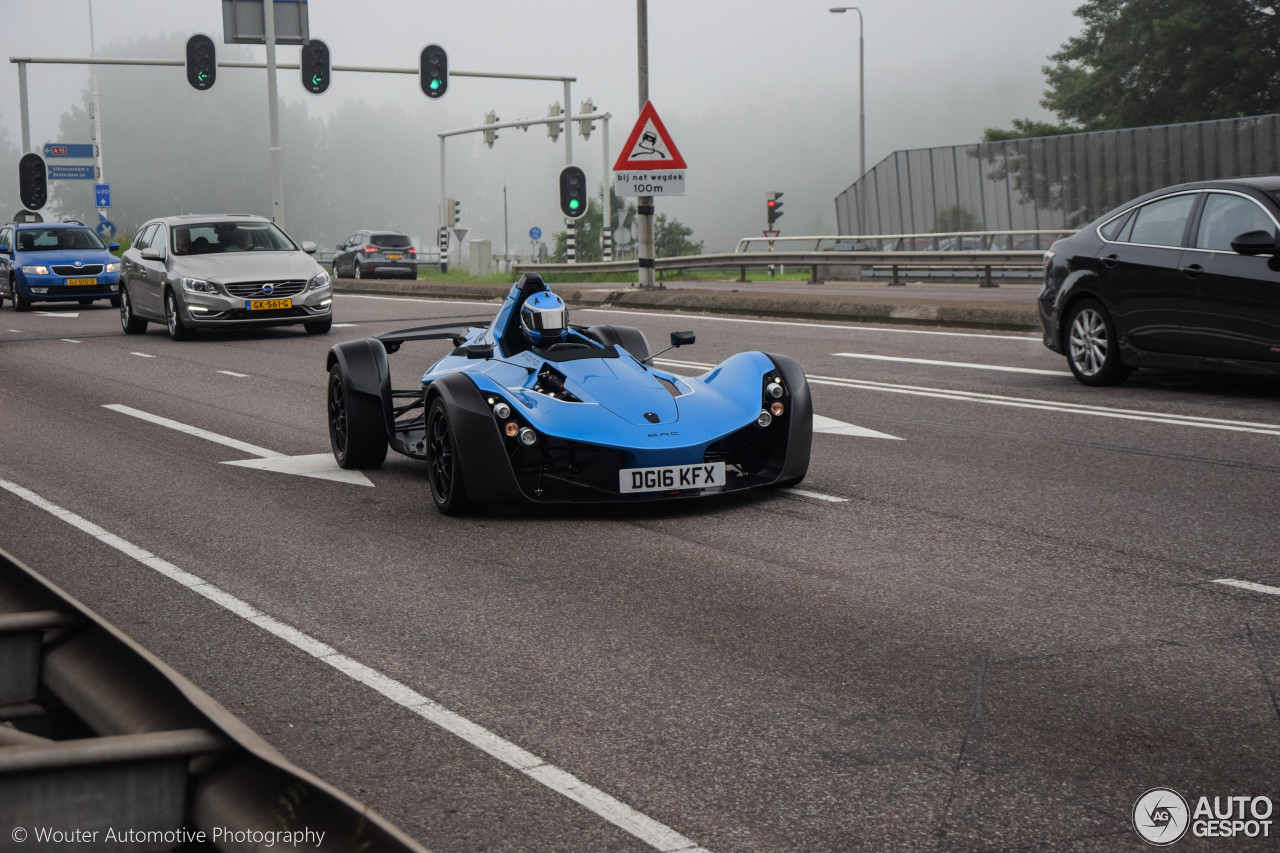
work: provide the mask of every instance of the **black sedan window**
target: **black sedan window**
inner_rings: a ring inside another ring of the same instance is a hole
[[[1233,195],[1215,193],[1208,196],[1202,214],[1196,242],[1196,248],[1225,251],[1231,251],[1231,241],[1249,231],[1262,230],[1275,234],[1275,224],[1262,207],[1250,199]]]
[[[1127,238],[1128,242],[1150,245],[1175,247],[1181,245],[1185,226],[1196,199],[1195,194],[1184,194],[1152,202],[1140,208],[1135,214],[1134,221]]]

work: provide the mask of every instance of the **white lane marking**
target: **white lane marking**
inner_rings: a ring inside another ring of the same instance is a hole
[[[24,333],[23,330],[13,329],[8,329],[9,333],[10,332],[21,334]]]
[[[249,375],[245,374],[227,370],[218,370],[219,373],[234,377],[241,378],[247,378]]]
[[[832,496],[801,489],[795,488],[789,488],[784,490],[786,492],[809,498],[832,503],[848,502],[847,498]]]
[[[672,317],[733,323],[742,323],[792,327],[810,329],[821,329],[943,336],[996,339],[1018,341],[1022,342],[1040,340],[1040,335],[1003,335],[984,333],[970,333],[930,330],[904,329],[889,327],[812,323],[793,321],[748,319],[716,316],[701,314],[686,314],[675,312],[651,312],[575,307],[574,312],[590,312],[652,317]]]
[[[375,486],[361,471],[343,469],[337,465],[332,453],[295,456],[276,456],[260,459],[228,461],[221,464],[322,479],[370,487]]]
[[[261,458],[253,460],[224,461],[220,464],[236,466],[363,486],[374,487],[373,483],[360,471],[347,470],[339,467],[331,454],[321,454],[289,456],[199,428],[119,404],[104,404],[105,408],[236,449]]]
[[[831,418],[814,414],[813,419],[813,430],[818,433],[898,440],[903,440],[902,438],[844,422]]]
[[[34,316],[55,317],[78,318],[80,312],[58,312],[37,311],[32,312]]]
[[[141,352],[131,352],[130,354],[138,357],[149,358],[155,358],[154,355]]]
[[[81,343],[81,341],[73,339],[61,339],[62,341],[70,343],[77,344]]]
[[[339,652],[324,643],[258,610],[248,603],[21,486],[1,479],[0,487],[248,621],[490,755],[536,781],[578,803],[657,850],[667,853],[710,853],[679,833],[528,751],[439,704],[407,686]]]
[[[1054,401],[1011,397],[973,392],[876,382],[843,378],[809,375],[807,380],[813,384],[855,389],[879,391],[969,402],[1132,420],[1268,435],[1280,435],[1280,424],[1240,421],[1105,407]],[[711,369],[714,365],[692,362],[681,362],[663,359],[655,359],[659,364],[696,369]]]
[[[283,457],[283,454],[179,422],[120,404],[104,404],[104,408],[181,432],[201,438],[263,458]]]
[[[1230,579],[1216,579],[1212,583],[1222,584],[1261,593],[1280,596],[1280,588],[1259,584],[1252,582]]]
[[[332,326],[334,328],[341,328],[354,327],[359,324],[353,323],[333,323]]]
[[[839,352],[832,354],[839,357],[940,366],[976,369],[1055,376],[1072,377],[1070,371],[1064,371],[969,363],[868,354]]]

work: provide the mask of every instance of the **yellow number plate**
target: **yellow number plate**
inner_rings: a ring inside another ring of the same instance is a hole
[[[387,254],[386,257],[389,260],[398,260],[402,258],[402,254]]]
[[[288,309],[292,307],[292,300],[287,299],[250,300],[246,302],[246,310],[254,311],[259,310],[271,310]]]
[[[69,286],[90,286],[98,284],[96,278],[72,278],[66,280],[65,284]]]

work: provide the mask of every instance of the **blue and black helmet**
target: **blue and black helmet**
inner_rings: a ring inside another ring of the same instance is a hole
[[[536,345],[566,340],[568,328],[567,307],[560,297],[548,291],[543,291],[532,295],[526,299],[520,310],[520,323],[527,340]]]

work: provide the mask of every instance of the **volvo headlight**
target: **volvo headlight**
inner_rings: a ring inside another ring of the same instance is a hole
[[[183,277],[182,282],[183,288],[188,291],[213,294],[217,293],[216,286],[211,282],[205,280]]]
[[[47,266],[39,265],[24,265],[20,268],[24,274],[45,275],[49,275],[49,270]]]
[[[329,285],[331,281],[329,274],[324,271],[322,271],[312,278],[308,284],[308,289],[317,289],[325,287]]]

